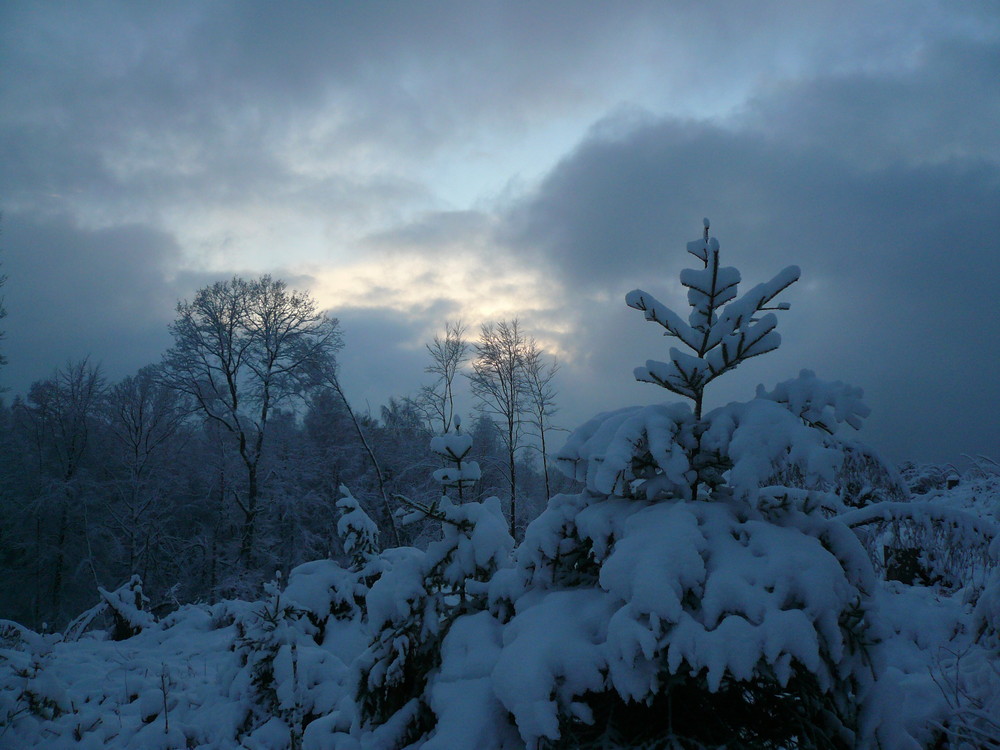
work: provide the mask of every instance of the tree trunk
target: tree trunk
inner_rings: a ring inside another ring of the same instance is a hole
[[[510,488],[510,531],[511,537],[516,539],[516,467],[515,454],[514,431],[514,421],[508,421],[508,450],[509,466]]]
[[[549,469],[547,459],[547,453],[545,436],[546,430],[540,421],[539,431],[540,435],[543,470],[545,493],[545,498],[547,502],[551,497]]]
[[[51,594],[51,600],[53,616],[58,617],[62,602],[61,601],[63,582],[63,571],[65,555],[65,546],[68,527],[68,502],[61,507],[57,536],[56,553]]]
[[[253,554],[254,549],[256,526],[256,519],[258,504],[258,479],[256,462],[248,465],[248,482],[247,503],[244,511],[245,517],[244,528],[241,542],[240,557],[244,562],[249,563]]]

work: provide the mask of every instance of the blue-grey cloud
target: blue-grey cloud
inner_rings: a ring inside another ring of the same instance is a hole
[[[805,276],[782,323],[786,343],[778,354],[750,364],[716,399],[744,397],[756,380],[773,381],[807,366],[867,388],[876,411],[867,435],[895,457],[937,458],[965,451],[1000,453],[981,408],[999,395],[988,374],[997,365],[991,280],[997,277],[998,150],[1000,17],[994,4],[916,1],[906,8],[863,2],[759,3],[512,4],[507,2],[278,5],[255,2],[42,4],[12,1],[0,7],[0,190],[4,213],[10,367],[0,373],[15,389],[67,359],[89,353],[124,372],[159,358],[176,299],[219,277],[279,270],[293,249],[282,233],[300,221],[326,254],[284,274],[294,286],[309,286],[350,224],[355,241],[343,254],[368,269],[412,254],[422,260],[404,267],[445,269],[451,257],[481,267],[496,295],[516,301],[518,291],[548,283],[551,297],[524,321],[574,355],[563,370],[567,423],[651,391],[629,381],[631,367],[661,353],[663,341],[620,302],[635,285],[668,297],[687,242],[710,215],[727,257],[751,283],[789,262],[802,264]],[[369,399],[409,390],[401,375],[419,364],[419,340],[463,313],[443,288],[409,312],[361,310],[380,290],[370,288],[345,304],[345,370],[369,368],[358,384]],[[436,158],[456,163],[574,117],[577,131],[603,113],[582,143],[564,142],[562,160],[526,195],[511,187],[500,206],[478,196],[441,212]],[[240,241],[256,231],[274,258],[241,255]],[[512,256],[542,279],[504,278]],[[212,259],[211,271],[187,271],[201,254]],[[193,216],[207,221],[200,234],[187,224]]]
[[[958,458],[960,453],[998,452],[1000,440],[983,407],[1000,399],[1000,386],[992,375],[1000,361],[994,345],[1000,338],[995,289],[1000,269],[1000,157],[995,129],[981,126],[1000,105],[993,81],[1000,76],[1000,45],[975,42],[962,49],[950,43],[904,77],[871,75],[801,84],[775,101],[760,100],[745,122],[712,123],[628,117],[605,122],[546,178],[536,193],[510,211],[501,237],[526,259],[542,259],[570,288],[617,297],[638,285],[667,298],[678,269],[688,265],[683,243],[699,234],[701,215],[711,216],[727,262],[739,266],[750,284],[792,262],[803,266],[804,282],[788,294],[795,303],[784,324],[786,345],[768,364],[749,367],[765,381],[782,365],[793,373],[802,365],[865,387],[876,410],[868,436],[897,458]],[[916,123],[905,139],[896,135],[903,119]],[[631,343],[613,345],[614,352],[632,351]],[[671,301],[683,308],[683,297],[675,291]],[[963,127],[962,111],[977,121]],[[760,125],[765,112],[771,131]]]
[[[157,359],[169,340],[166,327],[176,302],[173,268],[180,250],[170,236],[147,227],[131,225],[95,230],[82,228],[68,218],[9,212],[4,215],[1,261],[8,280],[3,290],[8,316],[3,320],[7,333],[3,345],[9,363],[0,373],[1,384],[23,394],[32,381],[48,376],[55,367],[87,357],[100,364],[109,376],[119,378]]]

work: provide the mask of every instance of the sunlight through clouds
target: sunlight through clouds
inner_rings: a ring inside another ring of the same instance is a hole
[[[868,425],[902,458],[975,451],[996,440],[971,398],[957,415],[931,407],[967,354],[996,326],[992,309],[972,315],[964,298],[991,299],[983,288],[996,274],[997,201],[1000,19],[990,4],[913,0],[903,15],[895,5],[851,0],[821,2],[577,4],[441,3],[267,4],[258,2],[42,4],[11,0],[0,9],[0,188],[8,301],[6,389],[18,394],[66,356],[65,339],[113,367],[117,378],[147,363],[152,346],[130,349],[109,343],[164,335],[176,301],[215,279],[270,273],[314,292],[335,314],[367,311],[379,334],[355,339],[359,364],[370,360],[374,346],[389,355],[418,352],[446,320],[463,318],[473,332],[482,321],[517,317],[538,341],[566,363],[582,416],[631,388],[630,369],[647,355],[621,306],[624,293],[642,285],[668,304],[684,304],[671,280],[688,259],[683,248],[706,214],[751,283],[775,267],[800,262],[805,276],[796,309],[815,344],[788,353],[822,358],[805,364],[871,388],[874,414]],[[115,318],[82,302],[128,296],[98,279],[80,278],[89,294],[64,296],[49,310],[17,310],[36,284],[60,289],[59,266],[127,269],[129,289],[159,289],[138,332],[134,316],[96,337],[82,321]],[[905,408],[877,390],[888,374],[917,394]],[[968,367],[971,391],[1000,396],[982,368]],[[401,386],[372,371],[373,401],[384,400]],[[833,299],[854,302],[830,316]],[[894,326],[866,327],[866,316]]]
[[[341,306],[395,310],[402,314],[419,316],[425,311],[444,301],[454,314],[473,327],[488,321],[519,316],[526,318],[538,316],[551,311],[556,305],[558,292],[551,279],[544,278],[538,271],[518,266],[514,261],[491,258],[489,268],[484,268],[484,258],[470,254],[456,256],[445,261],[419,256],[403,256],[390,259],[348,264],[335,269],[311,271],[315,281],[313,292],[322,305],[334,310]]]

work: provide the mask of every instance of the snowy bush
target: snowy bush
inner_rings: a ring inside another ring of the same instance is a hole
[[[7,679],[0,679],[0,747],[3,747],[3,736],[15,721],[28,721],[37,724],[54,719],[71,709],[64,690],[45,669],[51,652],[50,638],[36,633],[12,621],[0,620],[0,674]]]
[[[141,577],[133,574],[126,584],[111,592],[99,587],[98,592],[111,614],[114,625],[112,639],[118,641],[133,637],[143,629],[155,624],[155,618],[145,609],[149,603],[149,599],[143,594]]]
[[[932,464],[916,464],[912,462],[904,462],[900,468],[900,474],[910,491],[914,495],[924,495],[940,490],[945,489],[948,476],[952,473],[951,467]]]
[[[303,732],[311,721],[333,710],[342,692],[341,682],[347,673],[343,662],[327,649],[321,648],[323,631],[312,622],[308,611],[300,607],[281,591],[280,577],[265,586],[267,598],[261,605],[237,620],[234,649],[240,660],[229,689],[230,697],[235,700],[244,699],[247,710],[239,732],[243,742],[250,746],[268,746],[267,738],[277,736],[281,741],[277,746],[298,750],[302,745]],[[329,598],[325,610],[330,611]]]
[[[887,501],[844,513],[840,520],[856,531],[869,548],[878,570],[885,578],[910,584],[935,585],[955,589],[966,586],[979,590],[998,561],[998,553],[994,541],[998,535],[997,525],[989,519],[954,507],[928,502],[891,502]]]
[[[975,642],[954,648],[941,648],[936,656],[931,675],[950,709],[938,726],[953,747],[971,748],[1000,746],[1000,568],[993,571],[982,592],[973,613],[972,626]]]
[[[367,595],[368,626],[372,635],[370,645],[358,659],[358,707],[363,727],[387,747],[403,747],[428,734],[435,727],[434,688],[428,683],[440,666],[443,642],[457,617],[484,609],[487,583],[497,570],[508,565],[513,544],[498,498],[492,497],[481,503],[454,504],[444,495],[429,507],[402,497],[398,498],[415,514],[435,520],[441,524],[441,538],[429,544],[425,551],[407,547],[388,551],[382,555],[383,572]],[[435,438],[431,447],[441,455],[449,455],[456,468],[436,472],[439,483],[459,489],[472,480],[474,471],[464,460],[472,444],[467,436],[451,434]]]

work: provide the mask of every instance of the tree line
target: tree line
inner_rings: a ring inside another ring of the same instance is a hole
[[[473,340],[464,324],[452,322],[426,346],[428,381],[409,395],[390,398],[377,414],[354,409],[341,383],[337,357],[344,344],[340,322],[320,309],[312,297],[266,275],[215,282],[179,304],[169,329],[174,343],[160,360],[113,384],[90,359],[69,362],[0,408],[0,616],[41,627],[58,627],[94,602],[96,587],[113,588],[137,574],[155,603],[167,609],[176,603],[255,594],[261,582],[304,561],[344,554],[335,529],[340,485],[347,485],[378,526],[385,545],[422,544],[435,532],[430,523],[401,524],[397,495],[431,502],[442,490],[427,476],[442,460],[428,448],[432,435],[468,431],[483,475],[466,501],[502,496],[511,533],[516,535],[541,508],[558,483],[547,470],[559,366],[515,320],[485,323]],[[476,403],[469,422],[462,425],[456,403],[466,385]]]

